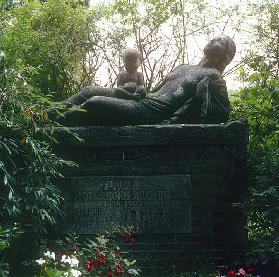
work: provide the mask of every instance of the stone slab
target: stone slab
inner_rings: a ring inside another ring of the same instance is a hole
[[[54,136],[64,147],[73,145],[98,147],[103,146],[151,146],[156,145],[158,146],[169,145],[242,145],[247,144],[248,140],[248,131],[247,122],[239,120],[224,124],[207,124],[187,125],[183,124],[161,125],[149,125],[127,126],[110,127],[106,126],[72,127],[74,128],[58,128],[54,130]],[[79,137],[81,141],[76,138]]]
[[[65,206],[66,220],[62,231],[81,234],[87,234],[102,233],[109,230],[113,224],[124,226],[134,226],[137,233],[191,233],[191,180],[190,175],[162,175],[160,176],[98,176],[66,178],[61,186],[65,200]]]

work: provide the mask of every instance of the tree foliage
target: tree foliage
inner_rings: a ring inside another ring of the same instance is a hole
[[[46,233],[49,226],[55,224],[57,219],[62,213],[60,206],[62,198],[54,180],[61,177],[61,167],[67,165],[71,165],[71,163],[63,160],[52,153],[50,146],[50,141],[43,140],[41,134],[43,130],[50,138],[50,132],[43,127],[49,122],[44,108],[50,104],[50,100],[43,96],[23,78],[21,72],[16,69],[10,67],[4,62],[3,53],[0,76],[1,81],[0,92],[0,188],[1,192],[0,205],[0,222],[6,233],[13,229],[14,223],[17,223],[18,228],[26,234],[30,243],[39,239],[42,235]],[[15,245],[11,243],[12,248],[7,250],[13,253],[17,252],[21,257],[23,249],[18,246],[15,250]],[[24,249],[26,258],[34,249]]]
[[[49,0],[43,3],[37,0],[21,1],[25,4],[9,8],[9,18],[5,20],[2,46],[6,53],[9,64],[20,64],[26,68],[26,76],[31,78],[32,84],[45,93],[52,93],[59,100],[64,99],[87,85],[93,85],[114,86],[119,71],[123,69],[122,52],[128,46],[138,48],[142,55],[142,62],[141,69],[144,74],[147,89],[150,90],[178,65],[182,63],[195,63],[202,53],[200,36],[204,44],[209,38],[228,32],[235,32],[239,20],[233,21],[232,17],[237,15],[241,18],[239,5],[232,5],[227,7],[207,5],[206,0],[180,0],[170,1],[144,0],[136,1],[116,0],[89,8],[84,8],[83,1],[75,0]]]
[[[9,61],[9,56],[2,50],[6,48],[1,45],[0,56],[0,189],[1,193],[0,202],[0,224],[3,229],[2,233],[7,242],[1,252],[0,275],[8,271],[6,259],[13,264],[17,258],[19,263],[23,258],[27,258],[34,249],[32,248],[41,236],[46,233],[49,226],[55,224],[62,212],[60,206],[62,199],[60,192],[55,184],[55,179],[61,176],[61,167],[72,164],[54,155],[51,150],[50,143],[42,137],[42,131],[51,138],[51,124],[44,109],[51,105],[51,97],[43,93],[39,85],[35,86],[36,82],[31,78],[37,75],[40,69],[25,64],[20,60]],[[4,24],[15,18],[6,9],[0,14]],[[18,240],[18,236],[11,235],[14,229],[14,223],[17,223],[18,234],[24,233]],[[28,239],[30,247],[26,248],[22,243]],[[17,45],[10,45],[10,49],[15,49]],[[9,253],[13,253],[13,262]]]
[[[62,99],[72,94],[81,88],[81,84],[84,85],[84,78],[83,67],[84,61],[87,51],[86,47],[88,39],[88,35],[92,30],[88,23],[87,10],[80,5],[80,1],[72,0],[68,1],[62,0],[50,0],[44,3],[36,0],[28,1],[22,6],[16,6],[9,10],[11,15],[5,22],[5,28],[3,34],[1,46],[6,55],[8,65],[14,65],[25,68],[24,76],[30,80],[32,85],[44,93],[54,93],[56,99]]]
[[[227,30],[229,20],[232,15],[236,15],[239,10],[239,5],[224,8],[208,6],[206,1],[202,0],[179,0],[171,1],[167,0],[163,1],[151,0],[129,1],[129,5],[126,0],[116,0],[104,7],[110,16],[107,20],[107,24],[110,26],[109,31],[103,30],[103,34],[108,34],[107,37],[120,37],[118,41],[112,41],[114,52],[110,57],[110,61],[104,59],[109,74],[110,80],[109,85],[113,84],[119,69],[122,65],[119,59],[123,50],[123,43],[133,42],[133,47],[138,48],[142,55],[142,63],[141,68],[144,74],[147,90],[150,90],[178,65],[184,63],[188,63],[192,64],[198,61],[197,57],[201,59],[202,53],[200,38],[203,38],[204,43],[215,35],[214,29],[219,28],[218,36],[222,34]],[[236,28],[236,25],[230,24],[230,31]],[[111,47],[105,47],[106,51]],[[114,29],[114,34],[110,31]]]
[[[274,262],[278,265],[279,255],[279,222],[278,218],[279,204],[279,134],[279,80],[278,69],[279,29],[279,7],[278,3],[271,2],[264,5],[253,6],[255,12],[261,11],[263,16],[260,15],[257,22],[254,26],[255,38],[258,48],[253,54],[248,53],[248,58],[245,59],[246,65],[240,68],[240,78],[245,84],[244,88],[240,89],[233,98],[233,118],[242,117],[247,117],[249,124],[249,173],[250,191],[248,199],[241,206],[243,210],[247,215],[249,220],[248,228],[251,246],[248,256],[255,262],[269,263]]]

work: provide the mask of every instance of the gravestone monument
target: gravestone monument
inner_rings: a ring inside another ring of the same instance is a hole
[[[69,109],[63,118],[56,117],[55,110],[49,110],[49,116],[71,127],[56,129],[55,135],[59,143],[56,147],[56,152],[63,157],[77,162],[79,167],[65,172],[66,178],[60,186],[63,192],[66,216],[61,231],[89,235],[109,230],[113,224],[134,226],[138,242],[129,250],[137,260],[142,261],[144,266],[144,276],[164,276],[162,271],[165,266],[168,271],[174,265],[181,269],[187,269],[187,263],[195,257],[211,259],[227,258],[232,259],[238,257],[246,242],[245,220],[238,209],[233,208],[233,203],[240,201],[246,192],[246,151],[248,139],[248,129],[246,121],[236,121],[225,124],[229,114],[230,107],[225,83],[222,77],[222,72],[235,55],[235,45],[229,37],[222,36],[214,39],[204,48],[204,57],[197,66],[181,65],[168,75],[162,83],[150,93],[138,100],[120,99],[115,96],[115,90],[103,88],[89,87],[67,99],[64,104]],[[75,133],[83,140],[82,144],[72,136],[71,132]],[[74,105],[80,109],[72,109]]]
[[[195,257],[213,259],[227,258],[232,259],[238,257],[246,242],[245,220],[238,209],[232,207],[233,203],[240,201],[246,193],[246,150],[248,138],[248,125],[240,120],[228,124],[188,125],[181,124],[163,125],[148,125],[113,127],[105,126],[75,127],[69,128],[83,139],[85,143],[80,143],[63,128],[55,130],[59,142],[56,151],[60,156],[76,161],[80,165],[65,172],[66,177],[61,186],[65,201],[65,210],[66,214],[63,232],[74,232],[85,235],[89,235],[111,229],[111,223],[135,226],[137,243],[129,249],[137,260],[145,265],[146,276],[157,276],[158,268],[168,268],[174,265],[182,269],[187,269],[187,262]]]

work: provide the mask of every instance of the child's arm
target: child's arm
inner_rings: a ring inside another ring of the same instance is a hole
[[[117,87],[122,86],[124,85],[123,78],[123,72],[120,72],[117,77]]]
[[[144,86],[144,78],[142,73],[138,72],[137,85],[140,86]]]
[[[144,78],[142,73],[138,72],[137,84],[138,86],[135,92],[135,94],[139,94],[140,96],[140,98],[144,98],[145,97],[147,92],[144,86]]]
[[[119,86],[121,87],[114,88],[114,95],[118,98],[120,99],[133,100],[139,101],[140,99],[140,95],[137,93],[132,93],[126,90],[125,87],[126,86]]]

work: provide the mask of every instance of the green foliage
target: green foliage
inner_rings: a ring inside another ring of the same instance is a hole
[[[60,177],[59,168],[66,163],[66,162],[52,154],[46,141],[40,141],[37,139],[39,130],[43,131],[47,133],[47,129],[42,127],[48,122],[45,106],[51,103],[49,100],[39,95],[36,90],[25,81],[20,72],[12,68],[5,67],[0,77],[5,81],[5,86],[2,87],[1,96],[2,100],[0,104],[0,126],[1,134],[0,138],[1,160],[0,167],[1,189],[3,197],[1,201],[2,206],[1,217],[24,224],[27,222],[33,224],[34,231],[39,234],[46,230],[44,228],[44,223],[55,223],[55,214],[58,209],[61,198],[57,189],[52,183],[54,178]]]
[[[48,227],[54,224],[61,213],[60,205],[62,198],[58,189],[55,185],[54,180],[60,176],[61,167],[73,164],[59,158],[52,153],[49,141],[42,140],[42,132],[51,138],[51,126],[46,114],[45,110],[47,106],[51,105],[51,101],[47,98],[41,95],[37,89],[31,86],[18,67],[17,69],[8,66],[5,60],[5,55],[2,53],[0,77],[1,82],[0,91],[0,189],[1,193],[0,204],[0,218],[2,226],[6,230],[11,229],[14,223],[17,222],[21,230],[27,233],[30,241],[37,240],[41,235],[46,233]],[[5,249],[3,256],[6,256],[6,252],[15,251],[14,245],[11,245],[11,249]],[[34,250],[29,248],[25,251],[25,255]],[[21,252],[18,247],[16,251]],[[25,68],[21,70],[24,72]]]
[[[15,221],[19,222],[23,225],[32,224],[33,232],[38,235],[44,233],[48,223],[54,224],[56,221],[56,217],[60,212],[59,205],[62,199],[58,189],[52,183],[53,178],[60,176],[59,167],[65,162],[54,155],[41,143],[30,136],[25,137],[23,133],[21,138],[20,132],[9,128],[6,124],[1,124],[2,136],[0,141],[1,157],[0,172],[2,186],[1,190],[3,195],[1,217],[5,219],[5,223],[11,223]]]
[[[233,109],[232,118],[243,117],[247,117],[249,124],[249,175],[250,189],[248,199],[243,203],[240,206],[248,217],[248,227],[250,247],[247,255],[252,262],[269,263],[275,262],[278,266],[279,256],[279,222],[278,218],[279,206],[279,104],[279,73],[278,69],[279,61],[278,51],[279,39],[279,18],[278,14],[279,10],[279,4],[275,1],[271,0],[266,2],[261,2],[254,4],[250,12],[253,16],[257,16],[252,31],[255,34],[252,42],[256,45],[244,60],[244,66],[240,68],[240,79],[246,85],[233,98]]]
[[[142,69],[145,79],[147,90],[151,89],[179,64],[184,63],[195,63],[194,59],[202,53],[197,37],[213,38],[215,26],[223,32],[228,28],[235,29],[229,25],[230,17],[239,12],[239,5],[219,8],[207,5],[206,0],[166,0],[162,1],[154,0],[144,0],[136,1],[116,0],[97,5],[93,8],[84,8],[83,0],[50,0],[46,1],[32,0],[25,0],[25,5],[9,8],[0,27],[3,33],[3,45],[9,64],[13,64],[28,68],[25,74],[40,91],[47,94],[52,92],[58,101],[80,90],[84,86],[92,85],[115,86],[116,77],[123,66],[121,55],[127,44],[140,50],[143,58]]]
[[[233,103],[232,119],[239,117],[246,117],[249,123],[250,144],[249,145],[251,158],[256,159],[262,156],[269,147],[276,147],[278,142],[279,106],[279,80],[267,67],[266,63],[262,62],[257,66],[257,71],[249,69],[248,67],[240,69],[241,78],[249,85],[239,91],[233,99]],[[247,74],[244,72],[250,72]]]
[[[3,229],[1,225],[0,226],[0,271],[0,276],[3,277],[9,276],[9,264],[4,262],[4,260],[5,250],[10,247],[10,242],[14,239],[18,237],[22,234],[22,231],[18,228],[17,224],[13,224],[15,225],[9,229]],[[3,254],[3,258],[2,256]]]
[[[88,35],[92,30],[88,25],[87,10],[76,0],[50,0],[44,3],[36,0],[29,0],[25,5],[13,7],[9,12],[10,16],[4,23],[5,27],[3,32],[2,47],[6,55],[8,65],[14,65],[17,69],[24,68],[24,76],[30,80],[32,86],[38,88],[43,94],[55,93],[56,99],[62,99],[72,94],[81,88],[81,83],[84,77],[81,61],[84,56],[85,47],[88,40]]]
[[[234,97],[232,102],[233,106],[232,118],[247,117],[249,124],[249,172],[250,190],[248,199],[240,206],[247,215],[249,219],[248,228],[251,246],[248,255],[251,261],[264,263],[279,260],[279,222],[278,218],[279,204],[279,149],[278,145],[279,139],[279,80],[269,68],[265,62],[260,62],[257,67],[241,69],[241,78],[247,83],[247,87],[239,91]]]
[[[278,51],[278,40],[279,34],[278,30],[279,18],[279,4],[277,0],[271,0],[267,1],[261,1],[258,3],[253,5],[251,11],[251,15],[255,17],[255,21],[254,25],[255,35],[252,42],[256,45],[256,50],[253,51],[256,53],[256,60],[259,60],[254,63],[255,66],[261,60],[267,63],[269,70],[278,77],[279,72]]]

